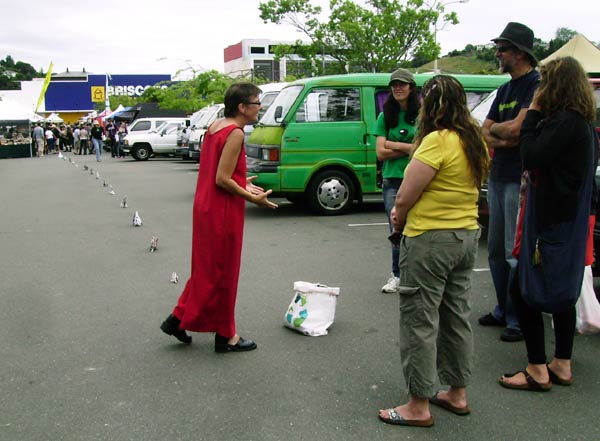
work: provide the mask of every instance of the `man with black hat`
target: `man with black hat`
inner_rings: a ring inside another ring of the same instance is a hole
[[[488,236],[488,260],[498,303],[492,312],[479,318],[480,326],[506,326],[500,337],[503,341],[511,342],[524,340],[513,308],[509,293],[509,282],[516,274],[517,261],[512,255],[516,230],[520,184],[522,169],[519,141],[520,128],[532,99],[539,80],[539,74],[535,69],[537,62],[532,50],[534,37],[533,31],[522,23],[509,22],[499,37],[492,39],[496,46],[495,56],[498,60],[500,72],[511,75],[511,80],[499,88],[495,99],[483,125],[483,133],[488,145],[494,152],[488,186],[489,223]]]

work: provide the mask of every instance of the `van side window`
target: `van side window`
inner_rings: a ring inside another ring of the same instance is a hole
[[[361,110],[360,93],[358,88],[318,88],[313,90],[308,94],[300,105],[296,113],[296,122],[328,122],[361,121]]]
[[[135,126],[129,131],[143,131],[150,130],[151,128],[151,122],[149,121],[140,121],[139,123],[135,124]]]

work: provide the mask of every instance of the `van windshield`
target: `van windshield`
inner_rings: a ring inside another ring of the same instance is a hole
[[[303,88],[302,84],[295,86],[290,86],[283,89],[278,95],[275,100],[270,106],[259,122],[259,125],[268,126],[279,126],[296,100]],[[278,108],[282,109],[279,117],[275,119],[275,115]]]
[[[191,126],[199,127],[199,123],[207,112],[207,110],[203,109],[202,109],[192,115],[192,117],[190,123]]]
[[[205,128],[211,121],[211,120],[218,111],[220,106],[216,105],[211,107],[210,107],[198,121],[197,125],[196,123],[196,128]]]

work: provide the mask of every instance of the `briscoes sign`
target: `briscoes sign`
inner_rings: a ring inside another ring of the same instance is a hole
[[[88,74],[86,80],[71,80],[67,77],[62,78],[58,75],[52,78],[45,96],[45,111],[90,111],[94,109],[94,102],[100,102],[100,92],[105,93],[106,75]],[[110,76],[107,93],[109,97],[114,95],[141,96],[146,89],[153,86],[166,87],[163,83],[172,81],[170,75],[121,75],[115,74]]]
[[[145,85],[147,86],[137,85],[119,86],[121,85],[114,86],[110,85],[108,87],[108,96],[121,96],[125,95],[130,96],[141,96],[145,90],[153,86]],[[168,86],[162,85],[157,87],[165,88]]]

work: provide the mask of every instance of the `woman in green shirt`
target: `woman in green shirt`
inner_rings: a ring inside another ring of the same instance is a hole
[[[393,229],[390,219],[390,214],[395,202],[396,195],[404,176],[404,170],[408,162],[415,131],[415,124],[420,104],[416,89],[416,85],[412,73],[402,68],[392,72],[389,84],[390,88],[390,94],[383,107],[383,111],[378,117],[375,131],[377,160],[382,161],[382,174],[383,180],[382,187],[385,209],[391,233]],[[386,284],[382,288],[383,293],[396,293],[399,285],[399,248],[392,244],[392,273]]]

